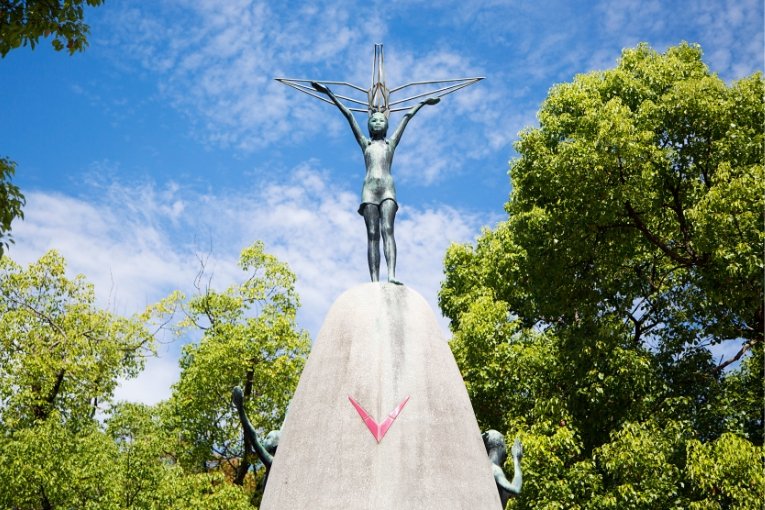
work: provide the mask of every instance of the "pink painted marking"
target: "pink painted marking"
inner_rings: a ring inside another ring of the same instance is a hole
[[[358,402],[349,395],[348,397],[351,403],[357,411],[368,428],[378,443],[381,441],[410,398],[409,396],[405,397],[388,415],[382,423],[377,423],[363,408]]]

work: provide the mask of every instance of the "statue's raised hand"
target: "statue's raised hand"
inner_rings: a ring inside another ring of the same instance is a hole
[[[511,457],[516,458],[520,459],[523,455],[523,448],[522,444],[518,438],[516,438],[512,447],[511,448]]]
[[[428,105],[435,105],[439,103],[440,102],[440,98],[436,98],[430,98],[423,101],[423,104]]]
[[[244,398],[242,389],[237,386],[233,389],[232,394],[232,401],[237,408],[241,408],[243,404],[243,400]]]
[[[319,92],[324,94],[328,94],[329,92],[328,88],[325,86],[317,82],[311,82],[312,87]]]

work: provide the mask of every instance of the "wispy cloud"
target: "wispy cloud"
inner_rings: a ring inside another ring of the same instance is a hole
[[[83,273],[95,286],[100,304],[128,316],[177,288],[191,294],[200,256],[206,259],[206,270],[213,276],[212,287],[222,288],[241,279],[241,271],[235,266],[240,249],[259,239],[266,243],[266,249],[288,263],[296,274],[303,307],[299,314],[299,323],[315,337],[330,305],[341,292],[368,280],[365,228],[357,211],[359,194],[331,181],[327,173],[311,161],[298,166],[281,179],[274,178],[253,189],[222,190],[211,195],[195,192],[173,183],[130,186],[117,182],[98,183],[101,199],[95,203],[48,192],[27,191],[26,219],[13,228],[17,242],[8,255],[23,264],[36,259],[47,249],[58,249],[68,261],[70,273]],[[442,257],[450,242],[468,242],[478,233],[484,219],[450,207],[438,206],[424,209],[403,204],[397,218],[396,229],[399,251],[398,276],[427,299],[438,316],[436,297],[442,273]],[[160,360],[151,361],[139,380],[122,384],[118,397],[146,402],[165,394],[178,374],[175,361],[179,346],[162,346]],[[445,334],[446,321],[440,318]]]
[[[199,140],[218,146],[250,152],[276,142],[317,132],[315,125],[299,122],[317,111],[318,105],[310,101],[293,101],[293,93],[272,80],[277,76],[291,75],[295,72],[341,71],[336,67],[341,63],[357,60],[348,57],[361,47],[368,51],[370,41],[378,30],[359,19],[358,9],[341,3],[319,2],[312,5],[280,5],[268,1],[239,1],[226,2],[177,2],[157,4],[152,7],[127,6],[108,11],[111,36],[101,44],[123,66],[126,59],[139,65],[157,79],[160,95],[187,115]]]
[[[250,153],[275,146],[283,147],[326,138],[326,130],[334,137],[347,135],[341,117],[332,107],[307,97],[272,80],[278,76],[332,80],[347,80],[365,87],[370,84],[372,43],[382,41],[388,31],[389,19],[396,15],[391,10],[370,8],[368,3],[324,1],[308,5],[280,5],[256,1],[227,2],[224,9],[216,2],[183,2],[144,7],[128,6],[107,11],[111,35],[99,45],[121,66],[137,65],[156,79],[159,96],[187,115],[192,133],[198,140],[215,147]],[[418,147],[419,168],[415,169],[404,160],[401,178],[426,186],[464,168],[468,164],[492,150],[510,154],[512,137],[523,127],[517,121],[528,116],[529,107],[519,114],[503,81],[496,74],[487,81],[447,98],[432,113],[422,112],[408,130],[406,144]],[[413,81],[484,75],[497,72],[486,68],[484,59],[467,55],[458,48],[439,43],[426,48],[386,47],[386,72],[389,87]],[[497,120],[511,112],[516,124],[510,129]]]
[[[412,154],[398,156],[402,180],[427,186],[465,169],[488,154],[511,155],[516,132],[533,123],[533,115],[548,88],[581,72],[614,66],[621,49],[645,40],[660,50],[683,39],[703,44],[713,69],[729,80],[762,68],[763,36],[761,2],[754,0],[691,3],[687,8],[654,0],[601,1],[595,4],[555,2],[536,7],[508,1],[449,1],[436,5],[420,2],[391,2],[382,6],[366,2],[330,0],[277,4],[260,0],[239,0],[228,2],[178,0],[149,6],[118,6],[104,10],[111,35],[97,45],[112,55],[116,65],[141,67],[156,83],[160,97],[185,114],[194,137],[211,146],[249,153],[276,146],[281,148],[347,134],[337,111],[273,81],[276,76],[347,80],[363,86],[369,85],[371,44],[390,37],[386,63],[389,86],[417,80],[486,75],[488,80],[448,98],[431,113],[423,112],[410,128],[406,143],[417,148],[417,167]],[[396,29],[398,24],[436,31],[432,40],[411,41]]]
[[[713,70],[726,80],[734,80],[762,69],[765,44],[763,37],[763,2],[756,0],[722,0],[714,2],[692,2],[682,6],[666,2],[631,0],[617,2],[602,0],[596,9],[600,12],[600,22],[606,37],[625,47],[630,47],[642,41],[649,42],[656,50],[663,51],[669,46],[677,44],[682,40],[694,43],[700,43],[705,51],[705,60]]]
[[[27,205],[25,209],[25,220],[13,229],[17,234],[17,242],[10,252],[10,256],[18,261],[30,262],[49,249],[56,249],[64,254],[73,273],[85,273],[98,290],[102,305],[124,314],[131,314],[157,299],[168,288],[172,288],[194,276],[194,257],[180,253],[174,249],[162,224],[172,218],[158,207],[152,196],[144,196],[141,204],[125,201],[119,192],[110,193],[110,205],[95,204],[61,194],[26,191]],[[144,194],[147,189],[134,190],[136,195]]]
[[[610,1],[601,2],[598,6],[601,16],[601,25],[608,34],[617,35],[621,40],[639,42],[642,38],[653,34],[664,28],[666,21],[661,4],[658,0],[643,1],[639,0],[623,0],[618,2]]]
[[[704,2],[693,3],[690,14],[698,21],[702,37],[712,44],[705,44],[706,58],[712,69],[726,79],[738,79],[762,69],[765,50],[763,1],[755,0],[726,0],[717,5]]]

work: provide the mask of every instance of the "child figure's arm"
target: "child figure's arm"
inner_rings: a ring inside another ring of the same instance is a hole
[[[261,462],[269,469],[274,457],[266,450],[258,440],[256,432],[245,412],[243,402],[243,393],[241,388],[237,386],[232,393],[232,400],[238,412],[240,420],[244,430],[244,434],[252,445]]]
[[[367,145],[367,141],[356,121],[351,111],[339,101],[332,91],[327,87],[317,82],[311,82],[312,87],[319,92],[327,95],[330,99],[340,110],[346,118],[359,145],[363,148]]]
[[[430,98],[417,104],[406,113],[390,139],[391,144],[395,148],[398,144],[408,123],[421,108],[426,105],[434,105],[440,102],[440,98]]]

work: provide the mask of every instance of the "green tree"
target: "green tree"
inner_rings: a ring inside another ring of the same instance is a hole
[[[512,508],[744,508],[765,490],[762,477],[740,467],[751,461],[762,470],[762,399],[764,202],[763,147],[763,79],[759,73],[728,85],[708,70],[698,46],[683,44],[659,54],[645,45],[624,51],[616,69],[585,74],[552,88],[539,113],[540,127],[523,132],[516,146],[520,157],[511,163],[512,194],[506,207],[508,220],[482,234],[475,245],[454,245],[447,252],[440,304],[454,331],[453,347],[481,425],[520,435],[525,443],[525,486]],[[708,347],[719,343],[734,352],[727,359],[713,360]],[[703,469],[712,462],[720,474],[703,481]]]
[[[111,469],[119,453],[115,444],[99,427],[95,415],[111,398],[118,379],[136,375],[153,348],[153,337],[147,326],[153,319],[166,313],[164,302],[129,320],[96,307],[94,289],[81,275],[71,279],[66,276],[64,259],[52,250],[24,269],[6,257],[0,259],[0,407],[0,506],[7,508],[115,508],[118,489]]]
[[[598,316],[624,322],[631,330],[636,344],[651,338],[673,355],[687,348],[743,339],[742,353],[763,340],[763,211],[765,188],[763,169],[763,79],[759,73],[728,86],[702,63],[700,47],[682,44],[660,55],[645,45],[624,52],[617,69],[577,76],[572,83],[554,86],[539,113],[541,127],[523,132],[516,148],[521,155],[512,165],[513,196],[507,206],[513,233],[525,256],[524,275],[534,292],[532,317],[549,323]]]
[[[45,420],[41,420],[31,426],[6,430],[0,440],[0,507],[49,510],[56,508],[79,508],[93,510],[116,510],[121,508],[118,503],[118,488],[112,467],[117,456],[117,450],[113,441],[100,430],[95,422],[81,424],[76,430],[65,422],[64,416],[55,411]]]
[[[185,345],[180,362],[182,376],[174,388],[170,403],[170,419],[181,437],[179,462],[187,469],[200,472],[206,471],[210,463],[229,463],[236,470],[235,483],[242,484],[250,466],[258,462],[252,446],[243,442],[242,428],[231,402],[231,390],[237,385],[244,389],[246,407],[254,426],[264,431],[280,428],[288,405],[298,381],[309,347],[308,335],[297,328],[295,321],[299,300],[294,288],[295,276],[286,265],[265,252],[261,241],[242,251],[239,265],[247,274],[246,280],[219,292],[202,285],[203,272],[197,281],[200,294],[183,301],[187,316],[182,325],[201,333],[201,340]]]
[[[231,484],[220,470],[201,473],[183,468],[175,409],[167,402],[155,406],[127,403],[110,404],[118,379],[134,376],[142,369],[145,357],[152,353],[154,338],[151,328],[161,327],[174,310],[177,296],[173,295],[132,318],[121,317],[96,307],[93,287],[81,276],[67,278],[63,257],[51,251],[24,269],[7,257],[0,259],[0,444],[0,507],[42,510],[65,508],[133,510],[216,508],[221,510],[250,508],[250,492]]]
[[[25,198],[17,186],[10,182],[15,172],[16,163],[6,158],[0,158],[0,258],[2,258],[5,249],[9,248],[9,244],[14,242],[11,236],[11,225],[15,218],[23,219],[23,213],[22,208],[25,204]]]
[[[84,6],[99,6],[105,0],[37,0],[0,0],[0,56],[4,57],[10,50],[29,44],[33,49],[41,36],[46,38],[52,35],[52,45],[57,52],[65,48],[71,53],[84,50],[87,46],[88,25],[84,23]]]
[[[166,485],[178,477],[172,446],[175,442],[164,426],[161,416],[161,406],[150,406],[143,404],[121,402],[110,409],[106,423],[106,435],[117,450],[111,463],[112,469],[111,477],[116,485],[116,500],[122,509],[150,509],[158,506],[163,499],[162,492]]]
[[[111,449],[116,451],[110,463],[109,481],[113,487],[112,501],[119,509],[152,510],[158,509],[192,510],[203,508],[226,510],[251,509],[249,492],[232,484],[219,469],[204,473],[188,472],[177,461],[175,433],[166,423],[167,402],[154,406],[122,402],[112,408],[106,421],[106,435]]]
[[[184,303],[188,315],[180,326],[202,332],[201,342],[185,347],[182,363],[183,373],[171,399],[154,406],[123,402],[112,405],[112,394],[119,379],[136,375],[154,346],[153,328],[165,327],[182,297],[177,293],[130,319],[97,308],[93,288],[82,276],[67,278],[64,260],[54,251],[24,269],[6,257],[0,260],[0,403],[0,507],[39,509],[67,508],[133,510],[214,508],[222,510],[252,508],[253,496],[257,496],[253,475],[240,487],[254,458],[241,443],[242,431],[231,410],[230,396],[233,385],[249,385],[250,413],[260,426],[270,428],[280,424],[308,349],[307,334],[297,331],[294,324],[297,301],[292,273],[258,244],[243,251],[241,265],[249,273],[247,281],[218,294],[210,289]]]
[[[90,421],[101,403],[111,398],[119,377],[132,377],[141,370],[145,358],[153,350],[153,337],[146,324],[150,319],[163,311],[164,304],[149,308],[141,315],[128,319],[96,307],[94,288],[81,274],[72,279],[66,277],[64,259],[52,250],[24,269],[6,257],[0,260],[0,349],[0,423],[10,430],[45,421],[54,410],[69,423],[76,424]]]
[[[164,479],[157,492],[156,504],[150,508],[154,510],[196,510],[200,509],[213,510],[254,510],[246,493],[240,486],[230,484],[222,473],[184,473],[179,469],[172,469],[169,476]]]

